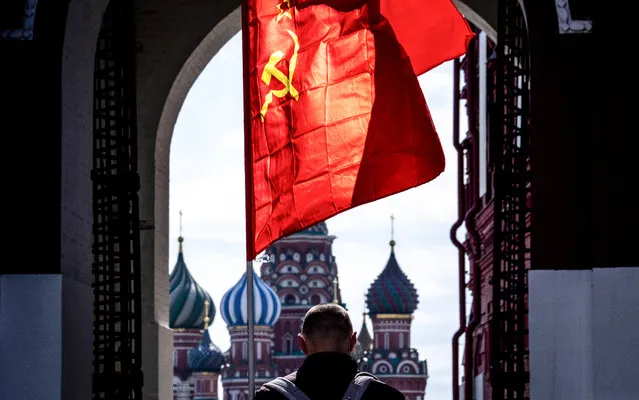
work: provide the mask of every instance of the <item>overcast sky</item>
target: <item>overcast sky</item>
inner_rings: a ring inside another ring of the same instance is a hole
[[[419,77],[445,151],[447,162],[446,171],[435,180],[422,186],[349,211],[327,221],[330,234],[337,236],[333,248],[337,263],[342,294],[357,330],[361,327],[365,292],[384,267],[389,256],[390,216],[395,215],[396,256],[401,267],[416,286],[420,301],[412,326],[412,344],[428,362],[429,372],[426,400],[451,400],[451,338],[458,325],[457,254],[449,239],[450,226],[456,219],[456,154],[452,145],[452,61]],[[241,35],[237,34],[221,50],[204,70],[188,94],[177,121],[171,146],[170,171],[170,259],[168,268],[172,271],[177,255],[177,238],[179,234],[179,210],[183,210],[184,255],[187,266],[198,283],[210,293],[217,309],[224,293],[236,283],[245,270],[245,262],[242,88]],[[229,337],[224,322],[218,313],[211,327],[212,340],[224,351],[229,347]]]

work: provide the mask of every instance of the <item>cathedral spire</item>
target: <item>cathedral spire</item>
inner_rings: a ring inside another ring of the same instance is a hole
[[[362,325],[359,333],[357,337],[357,341],[361,346],[362,351],[368,351],[372,350],[374,342],[368,330],[366,322],[367,313],[363,311],[363,316]]]
[[[209,315],[209,302],[207,298],[204,302],[204,330],[207,330],[209,327],[210,320]]]
[[[179,213],[179,235],[178,239],[179,245],[179,253],[181,253],[183,252],[183,248],[182,244],[184,240],[182,234],[182,210],[180,210]]]
[[[391,239],[389,243],[391,247],[391,253],[394,253],[394,247],[396,243],[394,239],[394,215],[391,215],[390,220],[391,218]]]

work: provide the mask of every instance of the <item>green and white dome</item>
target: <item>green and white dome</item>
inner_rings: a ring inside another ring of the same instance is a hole
[[[183,237],[179,236],[178,240],[180,244],[177,262],[173,270],[170,275],[170,327],[174,329],[204,329],[205,323],[205,299],[209,302],[208,313],[209,321],[212,322],[216,312],[214,304],[211,297],[195,280],[190,273],[185,263],[182,248]]]

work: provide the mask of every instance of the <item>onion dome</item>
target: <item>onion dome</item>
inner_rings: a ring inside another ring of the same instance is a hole
[[[366,313],[363,313],[363,319],[362,326],[357,337],[357,341],[351,356],[357,361],[368,354],[365,352],[370,352],[373,348],[373,341],[367,328],[366,321]]]
[[[367,305],[371,316],[378,314],[411,314],[416,310],[418,302],[418,295],[414,286],[400,267],[396,259],[394,249],[395,241],[391,239],[391,253],[385,268],[369,288],[367,296]]]
[[[254,324],[260,326],[273,326],[278,319],[281,311],[281,302],[275,291],[268,286],[254,271],[253,274],[254,314]],[[247,277],[245,272],[240,280],[223,297],[220,304],[221,315],[228,326],[245,326],[248,324],[247,309]]]
[[[205,315],[211,322],[215,316],[215,308],[211,296],[202,288],[197,283],[190,273],[185,263],[182,248],[183,237],[178,238],[179,244],[179,252],[177,262],[173,270],[170,275],[169,283],[170,305],[170,327],[174,329],[204,329],[205,323]],[[205,311],[205,300],[211,305]]]
[[[189,367],[192,371],[199,372],[219,372],[225,360],[225,358],[221,350],[212,343],[208,329],[206,329],[198,346],[188,351],[187,359]]]
[[[373,340],[368,330],[366,323],[366,313],[363,313],[363,319],[362,326],[359,333],[357,337],[357,341],[361,346],[363,350],[371,350],[373,346]]]
[[[297,234],[304,235],[320,235],[327,236],[328,234],[328,230],[326,222],[321,222],[319,223],[311,226],[296,233],[294,234],[297,235]]]
[[[204,320],[204,333],[198,346],[190,350],[187,355],[187,360],[190,370],[197,372],[219,372],[225,360],[225,358],[220,349],[212,343],[208,329],[210,320],[206,315]],[[208,314],[209,306],[209,301],[205,299],[205,315]]]

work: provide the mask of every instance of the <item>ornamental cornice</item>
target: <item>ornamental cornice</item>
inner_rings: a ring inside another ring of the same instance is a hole
[[[572,17],[569,5],[569,0],[555,0],[556,9],[558,20],[558,28],[560,34],[578,34],[591,33],[592,31],[593,25],[591,20],[574,20]]]

